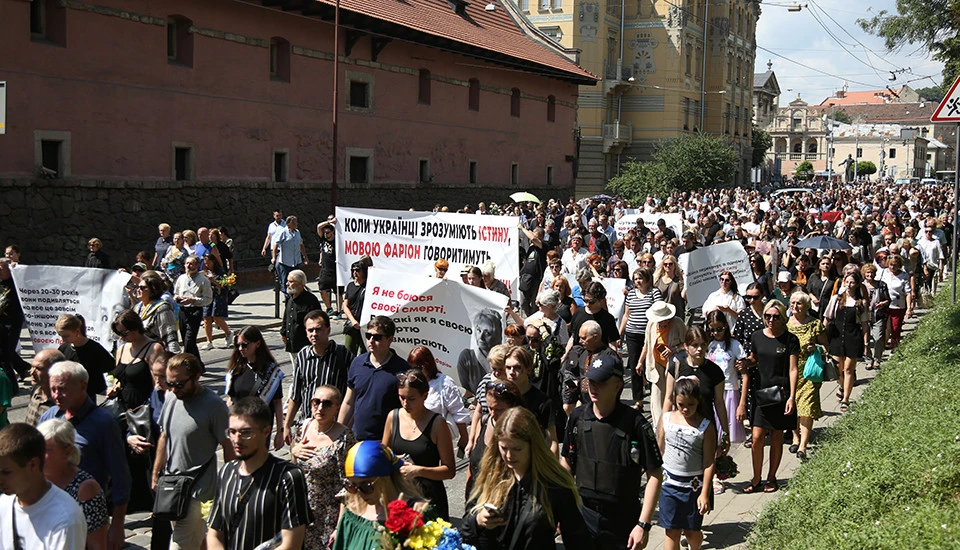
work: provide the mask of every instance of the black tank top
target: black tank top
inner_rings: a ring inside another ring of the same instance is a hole
[[[119,398],[124,407],[128,409],[138,407],[147,401],[152,393],[154,386],[154,382],[150,367],[145,358],[147,352],[155,342],[151,340],[140,349],[130,363],[118,363],[114,371],[114,375],[120,383]]]
[[[396,455],[408,454],[415,465],[427,467],[441,466],[440,454],[437,445],[431,440],[432,426],[440,415],[434,413],[427,425],[420,435],[415,440],[406,440],[401,436],[399,418],[401,409],[395,409],[393,416],[393,429],[390,442],[390,446]],[[418,478],[417,481],[425,497],[431,501],[431,505],[438,516],[445,519],[449,518],[449,510],[446,492],[442,481],[423,478]]]

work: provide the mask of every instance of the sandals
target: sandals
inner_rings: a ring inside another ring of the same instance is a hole
[[[798,460],[802,463],[806,462],[808,458],[806,452],[804,451],[800,451],[798,450],[796,454]]]
[[[795,444],[789,445],[788,452],[792,454],[797,454],[799,449],[799,445]]]
[[[837,400],[842,402],[843,398],[843,392],[842,388],[838,388],[838,389],[835,395],[836,395]]]
[[[777,480],[768,480],[764,486],[763,493],[773,493],[778,491],[779,487]]]
[[[753,435],[749,434],[746,437],[744,443],[743,441],[743,446],[746,448],[751,448],[752,446],[752,436]]]
[[[723,494],[725,491],[725,487],[722,482],[714,481],[713,486],[713,494],[716,495]]]
[[[847,412],[849,408],[849,402],[845,401],[841,401],[839,410],[842,412]]]
[[[757,481],[759,482],[749,484],[741,489],[742,494],[752,494],[758,492],[765,484],[761,481]]]

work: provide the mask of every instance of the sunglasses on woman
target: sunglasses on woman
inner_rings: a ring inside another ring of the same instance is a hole
[[[350,493],[354,494],[358,492],[367,495],[372,494],[375,488],[376,480],[358,484],[354,484],[348,480],[344,480],[343,487]]]
[[[767,320],[772,320],[774,321],[779,319],[781,315],[777,314],[764,314],[764,318]]]
[[[334,406],[334,401],[330,399],[326,399],[320,400],[322,399],[313,398],[311,401],[311,407],[315,409],[323,407],[324,408],[330,408]]]

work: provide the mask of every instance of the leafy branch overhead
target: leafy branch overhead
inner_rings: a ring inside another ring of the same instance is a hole
[[[665,196],[674,192],[704,187],[720,187],[730,185],[739,161],[739,154],[724,138],[702,134],[683,136],[673,140],[665,140],[658,143],[651,161],[630,160],[623,165],[620,175],[613,177],[607,184],[608,189],[633,201],[641,202],[649,195]]]
[[[873,17],[858,19],[858,23],[864,31],[883,38],[888,51],[898,51],[908,44],[917,44],[932,53],[933,58],[944,63],[944,83],[949,86],[960,72],[960,6],[956,0],[897,0],[897,14],[883,10]]]

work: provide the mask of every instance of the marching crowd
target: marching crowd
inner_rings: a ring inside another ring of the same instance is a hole
[[[732,444],[752,447],[752,477],[740,492],[776,492],[783,448],[806,460],[814,423],[821,415],[820,384],[835,378],[841,411],[848,410],[858,362],[880,369],[884,351],[898,346],[904,322],[941,284],[952,248],[951,197],[938,187],[824,183],[815,193],[768,194],[746,189],[709,189],[648,198],[637,206],[611,197],[461,208],[458,212],[518,216],[523,237],[518,302],[510,302],[501,317],[473,320],[477,349],[462,350],[457,366],[460,388],[424,346],[398,357],[391,345],[397,328],[388,316],[360,322],[370,257],[351,264],[348,285],[336,284],[334,217],[319,222],[319,300],[300,266],[311,260],[295,217],[275,212],[262,246],[287,300],[280,333],[293,370],[285,397],[282,370],[257,327],[228,328],[233,244],[222,229],[172,231],[162,223],[153,255],[142,253],[133,264],[128,306],[110,325],[118,341],[112,354],[87,335],[83,317],[65,314],[55,324],[63,346],[38,352],[27,366],[16,351],[23,319],[11,276],[21,249],[10,245],[0,265],[0,516],[0,548],[120,548],[126,514],[152,510],[152,548],[380,548],[396,499],[403,499],[425,519],[448,519],[452,499],[465,503],[460,532],[464,543],[480,548],[552,548],[559,533],[568,548],[644,548],[654,521],[666,534],[665,548],[679,548],[681,536],[696,550],[702,543],[701,521],[725,486],[717,475]],[[700,307],[689,307],[679,258],[701,247],[737,240],[748,253],[752,282],[742,289],[731,271],[719,272],[715,290]],[[215,324],[232,350],[221,396],[200,383]],[[511,295],[489,262],[461,270],[461,282]],[[614,229],[628,211],[681,215],[683,228],[645,225]],[[7,412],[18,381],[29,374],[33,386],[25,422],[7,425]],[[608,309],[603,278],[625,279],[623,314],[617,319]],[[443,482],[454,477],[457,453],[469,461],[466,493],[449,496]],[[87,267],[110,266],[99,239],[90,239]],[[811,361],[834,377],[805,376]],[[434,275],[448,278],[449,262],[438,260]],[[269,452],[290,446],[290,463]],[[770,447],[766,477],[762,470],[767,437]],[[200,326],[205,326],[207,347],[198,347]],[[333,330],[344,331],[344,345],[330,338]]]

